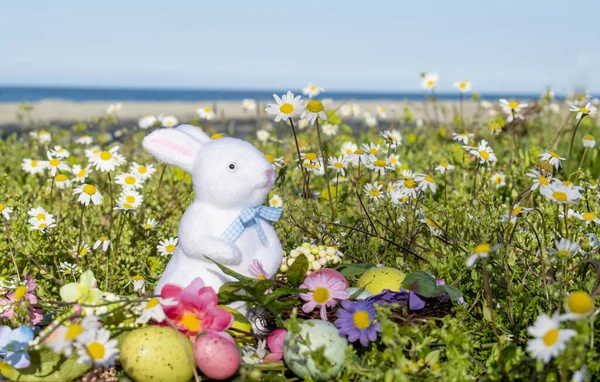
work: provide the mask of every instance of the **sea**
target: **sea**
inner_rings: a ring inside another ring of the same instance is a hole
[[[0,86],[0,103],[36,102],[49,99],[79,102],[88,101],[102,101],[111,102],[128,101],[132,102],[167,101],[238,101],[249,98],[259,101],[273,100],[273,94],[284,94],[286,90],[207,89],[168,89],[132,88],[54,87]],[[344,91],[327,91],[322,93],[322,97],[337,100],[376,100],[419,101],[424,99],[424,93],[417,91],[412,92]],[[507,93],[481,93],[479,99],[493,101],[503,98],[522,100],[538,99],[541,95],[533,93],[528,94],[522,93],[511,94]],[[437,100],[455,101],[460,99],[458,92],[436,93]],[[297,94],[302,94],[300,89],[291,89]]]

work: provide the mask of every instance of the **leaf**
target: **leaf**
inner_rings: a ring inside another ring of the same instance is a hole
[[[336,269],[346,277],[356,276],[360,275],[373,268],[374,266],[373,264],[365,263],[352,263],[348,264],[344,264]]]
[[[309,266],[307,257],[303,254],[300,254],[295,260],[293,264],[290,267],[287,272],[288,284],[293,287],[297,287],[302,284]]]
[[[509,344],[509,345],[502,349],[502,357],[505,361],[509,361],[514,358],[517,352],[517,346],[514,344]]]
[[[55,353],[50,350],[42,347],[40,350],[35,350],[29,351],[31,362],[30,367],[23,369],[17,369],[13,368],[7,364],[0,365],[0,373],[12,381],[43,382],[59,382],[72,381],[78,378],[91,368],[91,365],[81,364],[77,363],[77,356],[75,352],[68,358]]]
[[[204,257],[206,258],[214,263],[220,268],[223,273],[236,279],[239,281],[249,283],[253,282],[255,279],[242,275],[219,263],[207,256]]]
[[[438,296],[439,291],[436,291],[436,282],[434,277],[425,272],[419,271],[415,271],[407,274],[402,284],[403,287],[412,291],[423,297],[434,297]]]

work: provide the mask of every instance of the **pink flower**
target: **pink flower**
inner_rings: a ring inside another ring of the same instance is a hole
[[[260,280],[263,280],[271,278],[270,277],[266,271],[264,269],[261,263],[258,259],[253,259],[248,269],[250,274],[254,277]]]
[[[25,285],[20,286],[10,293],[9,293],[5,299],[0,299],[0,308],[6,307],[0,316],[0,318],[7,320],[11,320],[15,314],[15,307],[27,308],[29,324],[35,325],[41,322],[43,318],[42,310],[38,309],[34,309],[32,305],[37,304],[38,300],[35,291],[37,287],[37,281],[30,276],[26,276]]]
[[[278,328],[269,335],[267,339],[267,344],[271,353],[266,356],[263,360],[263,362],[271,362],[278,361],[283,359],[283,345],[284,339],[287,333],[285,329]]]
[[[307,303],[303,305],[302,310],[306,313],[312,312],[316,307],[320,307],[320,316],[322,320],[327,321],[327,307],[334,307],[338,302],[338,300],[345,300],[350,297],[346,290],[345,284],[341,281],[328,275],[323,273],[324,274],[319,274],[315,277],[306,277],[300,288],[309,290],[309,293],[303,293],[298,296]]]
[[[163,305],[163,309],[166,315],[181,332],[189,336],[194,336],[208,330],[220,331],[228,329],[234,321],[233,315],[229,311],[217,306],[218,302],[216,293],[212,287],[205,287],[201,278],[196,278],[187,286],[183,288],[175,284],[166,284],[161,291],[161,297],[164,299],[172,298],[178,304],[170,305]]]

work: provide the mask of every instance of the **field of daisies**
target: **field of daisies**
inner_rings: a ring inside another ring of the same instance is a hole
[[[245,275],[218,264],[231,280],[216,291],[198,279],[188,286],[172,286],[153,296],[154,287],[178,245],[178,221],[195,196],[190,175],[175,167],[162,164],[145,152],[141,142],[150,132],[188,123],[202,130],[213,140],[236,135],[234,124],[218,124],[211,108],[199,108],[196,121],[179,121],[173,116],[141,116],[138,125],[119,122],[119,105],[111,105],[105,116],[64,129],[42,125],[0,138],[0,378],[19,381],[184,381],[196,380],[278,381],[319,380],[366,381],[481,381],[485,380],[584,381],[600,376],[595,297],[600,291],[599,191],[600,161],[594,136],[598,134],[596,100],[579,93],[557,101],[551,91],[527,102],[508,99],[481,102],[466,80],[455,83],[461,102],[454,111],[444,110],[435,99],[436,74],[423,74],[424,102],[401,105],[393,114],[384,103],[375,110],[363,110],[351,100],[334,109],[321,88],[311,84],[300,93],[275,94],[249,139],[273,165],[277,180],[264,205],[284,210],[280,220],[273,223],[284,250],[277,274],[268,274],[256,261]],[[479,102],[477,113],[466,118],[462,115],[462,100]],[[423,108],[431,118],[416,121],[412,115],[415,107]],[[244,108],[253,112],[259,105],[254,100],[244,100]],[[241,301],[245,304],[241,312],[231,307]]]

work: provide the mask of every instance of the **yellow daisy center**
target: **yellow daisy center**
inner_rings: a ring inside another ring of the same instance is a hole
[[[257,277],[258,280],[266,280],[266,276],[263,274],[259,274]]]
[[[550,330],[543,336],[543,341],[545,345],[549,347],[556,343],[558,339],[559,333],[558,329],[555,328]]]
[[[28,290],[26,286],[19,286],[15,291],[14,297],[16,301],[20,301],[26,294]]]
[[[369,189],[369,194],[373,196],[374,197],[379,197],[381,193],[380,192],[378,189],[374,188],[370,190]]]
[[[587,212],[582,215],[583,219],[587,221],[591,221],[595,219],[596,218],[595,214],[588,212]]]
[[[58,174],[55,178],[55,181],[58,182],[63,182],[67,180],[68,179],[66,175],[62,174]]]
[[[136,178],[132,176],[127,176],[124,180],[125,183],[131,185],[136,183]]]
[[[135,197],[131,195],[127,195],[129,196],[126,196],[125,200],[129,203],[133,204],[135,201]]]
[[[375,155],[377,155],[379,153],[379,149],[375,148],[376,147],[372,147],[369,149],[369,153]]]
[[[329,301],[330,296],[329,291],[326,287],[318,287],[314,290],[313,295],[314,301],[318,304],[324,305],[328,300]]]
[[[216,133],[211,136],[211,140],[212,139],[214,140],[219,139],[224,137],[224,135],[220,133]]]
[[[353,321],[356,328],[360,330],[368,328],[371,325],[368,312],[364,311],[358,311],[353,314]]]
[[[158,305],[159,303],[159,299],[157,298],[153,298],[149,300],[146,305],[146,309],[150,309]]]
[[[480,150],[479,153],[482,158],[486,160],[489,160],[490,156],[490,155],[487,151],[483,150]]]
[[[411,189],[416,187],[417,185],[416,181],[412,180],[413,179],[409,179],[404,182],[404,186]]]
[[[205,113],[209,113],[211,112],[211,108],[209,107],[205,107],[204,110]]]
[[[185,313],[181,319],[180,321],[180,325],[181,325],[188,330],[192,332],[197,332],[200,328],[201,320],[192,313]]]
[[[447,168],[449,164],[446,162],[442,162],[440,165],[445,168]]]
[[[108,151],[103,151],[102,153],[101,151],[100,157],[102,160],[107,161],[111,159],[112,158],[112,154]]]
[[[108,239],[108,237],[106,236],[101,236],[100,239],[100,241],[107,241]]]
[[[356,149],[358,150],[354,151],[354,153],[360,155],[364,154],[364,151],[361,149]]]
[[[570,257],[571,253],[569,250],[565,249],[560,249],[562,250],[557,250],[556,254],[560,257],[562,258],[566,258]]]
[[[374,161],[373,164],[374,166],[379,167],[385,167],[387,164],[388,163],[384,160],[379,160],[381,159]]]
[[[45,229],[47,225],[46,223],[42,223],[41,225],[40,223],[38,227],[41,229]]]
[[[79,256],[83,256],[87,254],[87,249],[84,247],[80,247],[79,252]]]
[[[142,166],[138,168],[138,172],[141,174],[145,174],[147,172],[147,168],[144,166]]]
[[[333,167],[338,168],[336,169],[340,169],[344,167],[344,165],[343,164],[339,162],[335,162],[333,165]]]
[[[314,153],[306,153],[305,155],[305,159],[313,161],[316,161],[317,159],[317,155]]]
[[[94,195],[97,191],[95,186],[91,185],[85,185],[83,188],[83,192],[89,195]]]
[[[579,110],[580,112],[585,114],[589,113],[589,109],[585,108],[586,107],[581,107]]]
[[[44,213],[40,213],[36,215],[37,220],[39,221],[46,220],[46,215]]]
[[[508,103],[508,107],[512,109],[514,109],[518,108],[519,104],[519,103],[515,101],[512,101]]]
[[[434,178],[433,178],[429,175],[425,175],[425,180],[431,183],[434,183],[435,182]]]
[[[567,194],[564,192],[558,191],[554,191],[552,194],[553,197],[558,201],[563,202],[567,200]]]
[[[324,111],[324,107],[320,100],[312,100],[310,101],[309,101],[306,107],[306,109],[310,112],[315,113],[319,113],[323,111]]]
[[[59,163],[61,163],[59,159],[53,159],[49,161],[50,166],[56,167],[57,166],[61,164]]]
[[[264,155],[268,162],[269,161],[272,165],[275,161],[275,159],[272,155],[266,154]]]
[[[551,156],[555,158],[560,159],[560,156],[556,153],[552,151],[549,152]]]
[[[591,313],[593,309],[594,305],[593,299],[588,293],[581,291],[577,291],[570,294],[567,298],[567,305],[570,312],[578,314],[584,314]]]
[[[281,113],[288,115],[294,112],[295,109],[293,105],[289,103],[285,103],[281,105],[279,109]]]
[[[428,80],[427,82],[427,86],[431,87],[435,85],[435,81],[433,80]]]
[[[490,245],[486,243],[483,243],[476,246],[474,252],[477,254],[489,253],[491,249],[491,247]]]
[[[77,175],[78,178],[81,178],[85,176],[86,175],[86,171],[87,170],[83,169],[79,171]]]
[[[0,212],[2,212],[6,207],[4,204],[0,203]]]
[[[98,360],[103,358],[105,354],[105,349],[104,345],[98,342],[93,342],[87,346],[87,349],[88,353],[92,359],[93,360]]]
[[[465,82],[460,82],[459,85],[459,87],[463,89],[467,87],[467,83]]]
[[[520,206],[515,207],[511,212],[511,215],[514,216],[515,216],[521,212],[522,211],[522,207]]]
[[[72,340],[78,336],[79,334],[83,332],[83,328],[81,325],[75,324],[71,324],[73,325],[70,325],[65,335],[65,339],[68,340]]]
[[[173,252],[176,248],[176,245],[172,244],[170,244],[165,247],[165,251],[171,253],[169,252]]]
[[[500,176],[498,174],[495,178],[495,182],[498,184],[501,184],[503,180],[504,179]]]
[[[37,167],[38,165],[38,161],[36,160],[32,160],[30,163],[31,167]]]
[[[546,186],[550,184],[549,183],[546,177],[542,175],[540,175],[538,179],[539,180],[539,184],[542,185]]]

